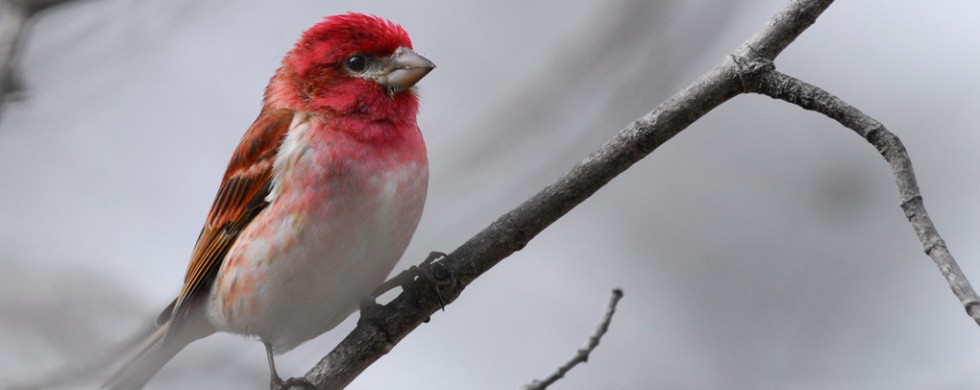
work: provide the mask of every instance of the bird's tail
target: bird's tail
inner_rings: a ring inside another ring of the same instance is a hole
[[[177,325],[177,329],[173,329],[174,320],[167,320],[140,345],[138,352],[111,375],[102,386],[103,389],[112,390],[131,390],[140,389],[170,360],[188,344],[199,339],[214,333],[214,329],[200,312],[194,311],[190,316],[186,317]]]
[[[166,337],[170,326],[169,321],[162,325],[144,341],[139,348],[137,353],[112,374],[102,386],[103,389],[112,390],[126,390],[141,389],[149,380],[155,374],[189,342],[181,342],[172,337]]]

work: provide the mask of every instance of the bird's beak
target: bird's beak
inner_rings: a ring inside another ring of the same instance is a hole
[[[394,92],[400,92],[409,89],[436,67],[432,62],[408,48],[404,47],[400,47],[395,52],[387,61],[387,65],[379,80],[385,87]]]

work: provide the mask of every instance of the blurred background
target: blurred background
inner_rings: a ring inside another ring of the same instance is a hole
[[[440,66],[421,82],[420,124],[429,146],[432,184],[423,223],[397,271],[419,262],[430,250],[451,250],[561,174],[622,128],[710,69],[764,24],[785,1],[659,1],[401,2],[301,1],[234,4],[212,0],[86,0],[55,8],[37,18],[21,53],[24,98],[6,106],[0,117],[0,387],[40,376],[69,362],[92,360],[146,324],[177,294],[191,250],[233,147],[258,113],[264,85],[301,32],[327,15],[351,11],[374,13],[404,25],[419,51]],[[610,330],[587,364],[574,369],[555,389],[969,389],[980,383],[980,329],[965,314],[904,218],[889,168],[869,144],[829,119],[762,96],[741,96],[716,109],[614,181],[472,285],[444,312],[439,312],[351,384],[351,389],[512,389],[545,376],[570,357],[593,330],[614,286],[626,291]],[[884,123],[902,138],[911,155],[929,211],[967,275],[980,284],[980,154],[977,1],[837,2],[776,61],[778,69],[831,91]],[[233,335],[217,335],[191,345],[159,373],[148,389],[200,388],[263,389],[268,376],[262,344]],[[353,327],[355,319],[279,358],[279,371],[286,376],[302,375]],[[92,388],[104,378],[102,374],[69,388]]]

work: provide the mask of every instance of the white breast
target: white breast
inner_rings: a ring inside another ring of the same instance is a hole
[[[358,302],[383,281],[405,250],[420,218],[427,188],[427,167],[424,155],[380,165],[354,161],[337,161],[330,144],[314,142],[306,117],[297,115],[274,162],[272,188],[268,198],[270,204],[243,231],[227,256],[213,286],[208,307],[209,319],[217,329],[259,337],[271,343],[277,352],[284,352],[334,327],[355,309]]]

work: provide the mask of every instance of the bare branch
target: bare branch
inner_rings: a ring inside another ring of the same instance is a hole
[[[828,0],[796,0],[791,2],[771,20],[763,30],[744,43],[737,53],[648,114],[630,124],[600,148],[561,177],[515,209],[504,215],[443,259],[432,264],[435,289],[417,288],[404,292],[389,303],[364,312],[358,325],[341,343],[306,374],[306,378],[322,389],[343,388],[372,363],[385,354],[410,332],[440,308],[438,296],[442,296],[447,304],[455,300],[466,286],[504,258],[519,250],[545,228],[586,199],[611,180],[711,110],[736,95],[745,92],[744,82],[756,74],[773,69],[770,62],[755,57],[758,53],[774,57],[804,30],[832,2]]]
[[[742,49],[750,49],[754,55],[767,60],[772,61],[805,30],[814,23],[819,16],[834,0],[791,0],[782,10],[772,17],[762,29],[742,45]]]
[[[25,38],[29,23],[32,17],[46,9],[77,0],[0,0],[0,114],[7,100],[15,96],[22,88],[17,72],[17,56],[21,43]]]
[[[772,71],[761,75],[751,86],[751,91],[794,104],[803,108],[821,113],[835,120],[864,138],[873,145],[890,165],[899,190],[901,206],[924,248],[926,254],[931,257],[968,314],[980,325],[980,300],[966,277],[949,251],[926,211],[907,151],[898,137],[886,129],[884,125],[837,97],[820,88],[776,71]]]
[[[595,332],[590,336],[586,345],[578,350],[576,354],[568,361],[562,365],[553,373],[548,377],[543,380],[535,380],[530,384],[524,387],[525,390],[543,390],[561,378],[577,365],[583,363],[587,362],[590,353],[598,346],[601,339],[607,332],[618,303],[623,296],[622,290],[617,288],[613,290],[609,303],[607,304],[606,311],[596,328]]]

